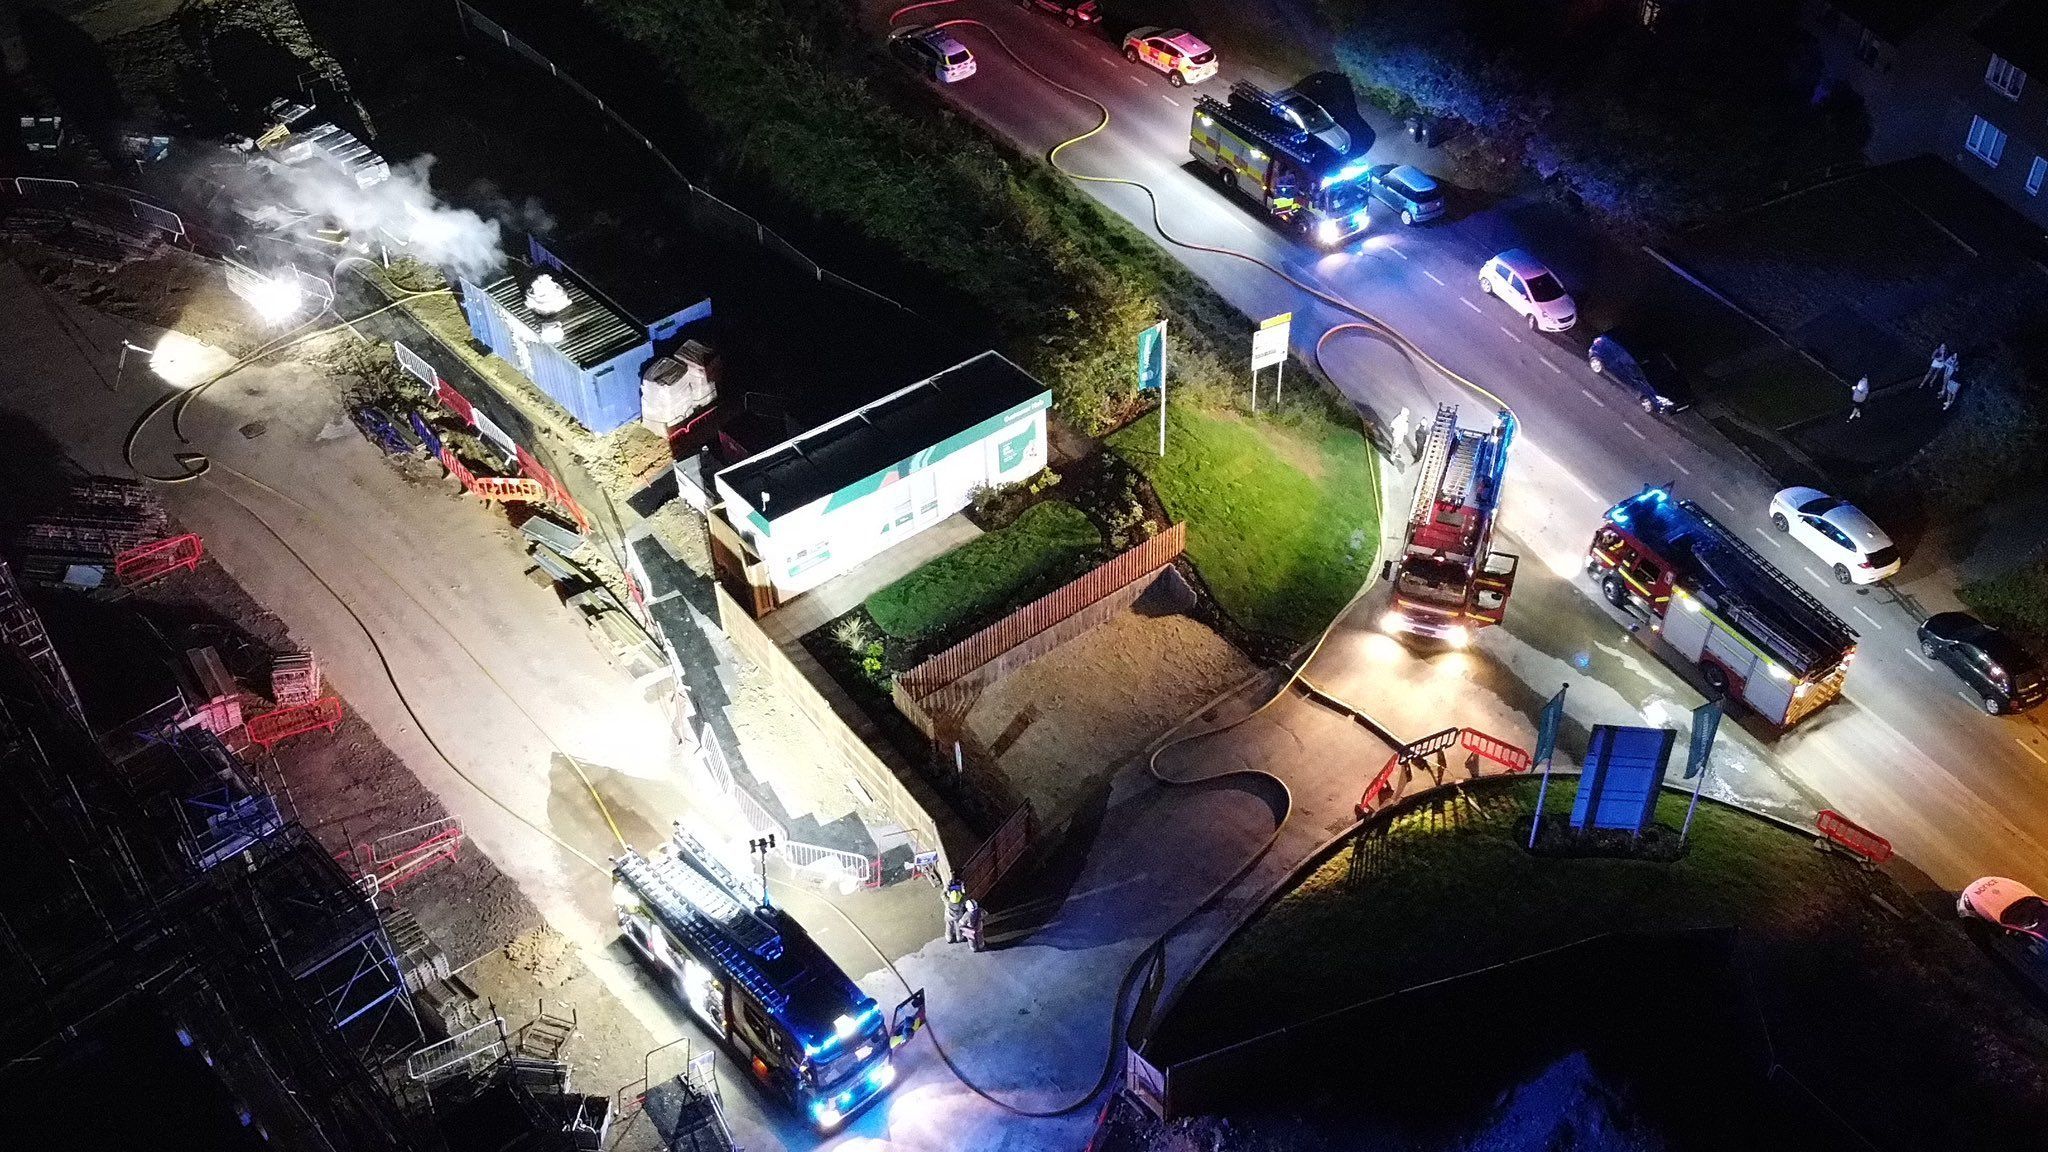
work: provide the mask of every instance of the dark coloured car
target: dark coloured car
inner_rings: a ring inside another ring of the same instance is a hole
[[[2048,695],[2048,682],[2034,658],[2006,635],[1965,612],[1948,612],[1932,615],[1918,629],[1921,651],[1929,659],[1947,665],[1977,696],[1985,713],[1992,715],[2022,712],[2039,705]]]
[[[1100,23],[1102,17],[1095,0],[1018,0],[1019,6],[1036,10],[1061,17],[1068,28],[1083,25],[1093,26]]]
[[[1694,401],[1694,392],[1675,362],[1650,332],[1640,330],[1616,329],[1595,338],[1588,351],[1588,365],[1595,374],[1601,375],[1633,393],[1640,406],[1647,412],[1659,415],[1669,415],[1690,407]]]
[[[1382,164],[1369,168],[1365,176],[1365,185],[1370,194],[1396,212],[1404,225],[1412,225],[1442,216],[1445,208],[1442,192],[1435,180],[1414,166]]]

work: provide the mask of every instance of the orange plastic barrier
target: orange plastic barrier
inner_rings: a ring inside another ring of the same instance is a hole
[[[1816,829],[1825,839],[1874,864],[1882,864],[1893,856],[1893,847],[1887,839],[1858,825],[1832,810],[1821,810],[1816,817]]]
[[[472,493],[486,500],[546,503],[548,495],[546,489],[539,481],[527,478],[509,478],[477,477],[471,486]]]
[[[1499,764],[1510,774],[1526,772],[1533,766],[1533,758],[1531,753],[1496,737],[1467,727],[1463,732],[1461,743],[1464,749]]]
[[[279,741],[317,729],[331,733],[343,718],[343,710],[337,697],[323,697],[310,704],[282,708],[247,720],[245,729],[249,739],[267,751]]]
[[[147,544],[119,553],[115,559],[116,576],[121,583],[132,586],[148,582],[181,567],[189,571],[196,568],[203,554],[203,544],[199,535],[187,533]]]

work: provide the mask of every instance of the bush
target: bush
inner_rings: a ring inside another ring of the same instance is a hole
[[[1043,577],[1067,573],[1101,548],[1102,536],[1084,514],[1068,503],[1050,501],[1033,506],[1008,527],[987,533],[934,560],[871,596],[865,605],[882,631],[900,639],[928,639],[987,615],[1008,603]]]

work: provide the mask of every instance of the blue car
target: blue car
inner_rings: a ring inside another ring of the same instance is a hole
[[[1432,178],[1413,166],[1382,164],[1368,169],[1364,180],[1369,194],[1396,212],[1404,225],[1412,225],[1440,217],[1444,211],[1444,199],[1440,188]]]

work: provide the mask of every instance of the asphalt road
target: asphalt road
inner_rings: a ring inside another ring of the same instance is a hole
[[[1097,35],[995,0],[960,0],[907,15],[907,21],[975,21],[950,28],[978,57],[978,75],[943,89],[943,97],[1027,151],[1040,153],[1097,125],[1100,110],[1019,66],[998,43],[1110,109],[1107,129],[1061,153],[1061,165],[1073,172],[1140,181],[1157,195],[1159,215],[1176,238],[1251,255],[1383,319],[1450,368],[1506,398],[1524,425],[1504,500],[1503,529],[1522,550],[1525,580],[1541,569],[1592,594],[1578,566],[1604,507],[1650,483],[1669,483],[1732,526],[1863,635],[1845,698],[1781,738],[1754,728],[1742,744],[1795,793],[1836,808],[1882,833],[1940,883],[1954,888],[1989,871],[2048,886],[2048,845],[2032,830],[2048,826],[2048,740],[2035,720],[1984,717],[1951,674],[1921,659],[1914,640],[1915,613],[1954,606],[1951,582],[1938,557],[1913,555],[1893,587],[1851,590],[1827,578],[1820,562],[1770,529],[1763,511],[1777,483],[1697,416],[1651,419],[1584,366],[1584,344],[1646,273],[1646,260],[1610,245],[1541,203],[1456,200],[1446,220],[1410,230],[1380,215],[1366,238],[1329,255],[1298,244],[1190,170],[1186,144],[1194,91],[1120,57],[1113,30]],[[1333,379],[1362,409],[1384,420],[1402,407],[1423,416],[1439,401],[1460,403],[1467,425],[1488,420],[1489,404],[1379,340],[1350,334],[1331,340],[1324,361]],[[1291,310],[1296,353],[1307,360],[1324,329],[1352,318],[1254,263],[1166,243],[1169,252],[1253,318]],[[1579,294],[1580,329],[1558,336],[1532,333],[1505,306],[1480,294],[1475,275],[1486,256],[1517,245],[1538,254]],[[1482,656],[1524,677],[1554,670],[1529,653],[1572,651],[1557,614],[1520,611],[1516,600],[1507,627],[1481,641]],[[1635,659],[1612,659],[1601,688],[1662,720],[1703,698],[1639,649]],[[1156,239],[1148,197],[1129,186],[1083,182],[1082,189]],[[1587,630],[1577,650],[1611,649],[1620,619],[1595,602],[1575,610]],[[1238,77],[1278,86],[1292,80],[1234,71],[1228,43],[1217,45],[1225,70],[1198,90],[1220,94]],[[1383,135],[1366,150],[1373,160],[1428,160],[1402,136]],[[1399,693],[1401,676],[1345,676],[1366,693]]]

